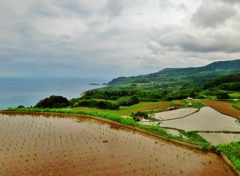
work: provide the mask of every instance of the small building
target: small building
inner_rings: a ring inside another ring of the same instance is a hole
[[[193,100],[193,98],[192,97],[188,97],[187,100]]]

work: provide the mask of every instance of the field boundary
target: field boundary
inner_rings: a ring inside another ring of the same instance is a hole
[[[240,176],[240,171],[237,170],[237,169],[228,158],[223,152],[220,152],[220,154],[226,163],[239,175],[237,176]]]

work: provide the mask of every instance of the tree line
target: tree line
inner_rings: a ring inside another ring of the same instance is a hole
[[[169,101],[179,99],[184,99],[188,97],[200,98],[204,98],[207,96],[214,96],[218,99],[229,99],[228,91],[240,91],[240,74],[230,74],[232,75],[222,76],[212,80],[207,83],[202,85],[192,86],[183,85],[178,89],[170,91],[168,87],[164,88],[151,89],[140,87],[123,87],[111,86],[104,88],[97,89],[91,90],[84,92],[83,96],[69,100],[65,97],[53,95],[41,100],[34,106],[40,108],[53,108],[74,107],[78,107],[82,106],[87,107],[93,107],[105,109],[119,109],[120,106],[130,106],[136,104],[140,102],[146,102]]]

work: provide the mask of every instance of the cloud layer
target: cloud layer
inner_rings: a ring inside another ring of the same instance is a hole
[[[2,0],[0,4],[1,15],[0,20],[0,77],[17,76],[40,76],[91,77],[108,77],[129,76],[154,72],[167,67],[180,67],[201,66],[217,60],[225,60],[240,59],[240,34],[239,30],[240,4],[238,0],[180,0],[176,1],[170,0],[154,0],[150,1],[140,0],[129,1],[125,0],[118,1],[112,0],[85,0],[65,0],[35,1],[25,0],[17,2],[13,0]]]

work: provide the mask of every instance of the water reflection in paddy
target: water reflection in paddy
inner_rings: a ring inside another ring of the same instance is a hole
[[[163,121],[161,125],[161,126],[166,127],[172,127],[185,130],[188,131],[199,130],[220,131],[224,130],[229,131],[238,131],[240,130],[240,126],[235,122],[237,120],[232,117],[225,115],[224,115],[213,109],[209,107],[202,107],[199,112],[195,113],[183,118],[169,121]]]
[[[188,148],[181,147],[154,137],[135,131],[126,129],[122,126],[114,124],[104,123],[96,120],[83,118],[56,118],[51,116],[47,118],[43,116],[19,115],[10,116],[0,114],[0,136],[1,140],[0,151],[0,159],[1,163],[0,172],[9,175],[166,175],[179,175],[180,172],[183,175],[199,175],[199,173],[206,175],[235,175],[230,168],[226,173],[225,163],[220,157],[215,154],[192,150]]]
[[[236,134],[220,133],[197,133],[205,139],[210,142],[214,145],[222,144],[227,143],[235,142],[240,141],[240,134]]]
[[[154,114],[154,118],[158,119],[159,120],[167,120],[177,118],[183,117],[193,113],[197,111],[199,109],[195,108],[183,108],[181,109],[180,109],[169,111],[157,113]]]

